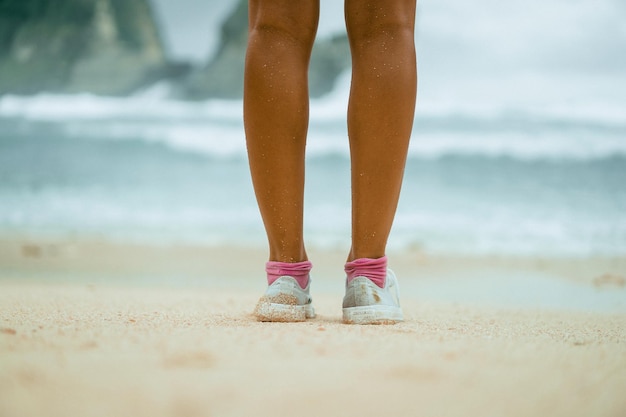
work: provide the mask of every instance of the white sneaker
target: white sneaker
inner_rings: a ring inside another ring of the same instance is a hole
[[[310,278],[306,288],[302,289],[294,278],[290,276],[281,276],[269,286],[266,291],[257,304],[254,313],[258,321],[283,322],[299,322],[304,321],[308,318],[315,318],[315,313],[309,291],[311,280]]]
[[[363,276],[356,277],[346,285],[346,292],[343,302],[343,322],[349,324],[395,324],[396,322],[403,321],[403,314],[399,302],[399,288],[397,280],[393,271],[387,269],[384,288],[379,287],[369,279]]]

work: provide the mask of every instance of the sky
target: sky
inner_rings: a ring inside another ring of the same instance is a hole
[[[455,0],[432,0],[418,2],[417,31],[418,48],[434,55],[438,61],[447,61],[450,54],[473,55],[478,66],[486,57],[510,66],[537,65],[559,69],[618,71],[626,71],[626,2],[621,0],[477,0],[470,2],[459,2]],[[172,56],[204,62],[219,40],[219,25],[237,2],[230,0],[151,0],[155,5],[159,19],[165,30],[165,37]],[[337,0],[321,0],[319,37],[343,31],[343,3]],[[439,53],[435,54],[430,49],[436,49]]]
[[[465,95],[468,99],[483,95],[487,90],[510,89],[509,94],[523,100],[524,96],[540,94],[553,99],[560,96],[567,100],[571,97],[579,101],[626,101],[626,0],[475,0],[471,2],[460,2],[456,0],[419,0],[416,21],[416,42],[420,79],[433,81],[421,89],[420,97],[430,98]],[[201,63],[207,62],[218,45],[220,24],[236,4],[236,0],[152,0],[164,31],[164,37],[171,57]],[[318,38],[344,31],[343,2],[339,0],[321,0]],[[428,88],[437,85],[437,91]]]

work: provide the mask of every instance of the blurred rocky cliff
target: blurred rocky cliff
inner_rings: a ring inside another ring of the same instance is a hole
[[[233,98],[243,96],[243,77],[245,53],[247,43],[248,25],[247,0],[240,0],[232,13],[223,24],[221,30],[221,41],[217,53],[208,61],[207,65],[192,74],[188,81],[182,85],[180,91],[183,96],[196,99],[211,97]],[[331,91],[337,76],[350,66],[350,54],[347,37],[343,35],[317,40],[314,46],[311,59],[309,74],[309,87],[312,97],[320,96]]]
[[[168,80],[173,86],[173,94],[182,99],[202,99],[210,97],[240,98],[243,90],[243,71],[247,34],[247,0],[239,0],[233,11],[222,24],[220,45],[213,57],[207,57],[206,64],[196,67],[189,63],[173,62],[169,59],[149,0],[0,0],[0,94],[32,94],[44,91],[62,93],[87,92],[104,95],[125,95],[161,80]],[[350,65],[349,49],[345,35],[317,41],[313,53],[309,80],[311,95],[318,96],[330,91],[336,77]]]
[[[126,94],[150,82],[162,77],[168,66],[163,46],[147,0],[0,0],[0,93],[30,94],[41,91],[60,92],[89,92],[115,95]]]

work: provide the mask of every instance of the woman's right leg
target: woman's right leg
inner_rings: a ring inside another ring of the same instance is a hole
[[[308,64],[317,28],[319,13],[319,0],[249,0],[249,35],[244,78],[244,121],[250,168],[256,196],[268,238],[270,250],[269,260],[293,263],[307,260],[303,237],[304,158],[308,121]]]
[[[249,35],[244,78],[244,121],[249,161],[255,193],[269,242],[269,261],[266,265],[268,288],[256,307],[254,314],[260,321],[301,321],[315,316],[309,291],[309,272],[312,266],[307,260],[303,239],[303,213],[305,148],[308,125],[308,64],[316,32],[319,13],[319,0],[249,0]]]

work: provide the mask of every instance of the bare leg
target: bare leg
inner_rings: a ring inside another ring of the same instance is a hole
[[[356,0],[345,0],[346,23],[352,56],[352,81],[348,112],[348,131],[350,140],[352,179],[352,246],[348,261],[360,258],[378,258],[384,256],[387,242],[397,206],[404,170],[414,114],[417,84],[417,75],[414,39],[415,0],[371,0],[367,2]]]
[[[296,262],[307,260],[303,236],[304,157],[309,114],[308,99],[308,65],[319,18],[319,0],[274,0],[270,2],[261,0],[249,0],[249,42],[246,58],[244,84],[244,121],[251,174],[256,196],[268,238],[270,250],[269,258],[273,261]]]

